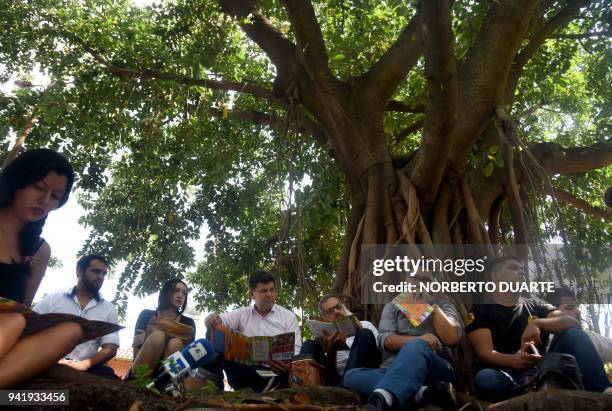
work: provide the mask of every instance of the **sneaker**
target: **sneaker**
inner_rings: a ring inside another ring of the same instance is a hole
[[[448,382],[435,382],[427,386],[422,395],[422,399],[419,401],[419,405],[424,405],[429,404],[436,405],[442,408],[451,408],[456,407],[457,401],[453,384]]]
[[[378,392],[373,392],[368,398],[365,404],[363,409],[366,411],[393,411],[395,408],[387,404],[387,403],[383,395]]]

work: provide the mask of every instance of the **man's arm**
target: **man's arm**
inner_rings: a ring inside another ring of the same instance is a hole
[[[437,304],[433,305],[434,310],[432,314],[434,326],[436,333],[439,338],[445,345],[452,346],[459,344],[461,340],[461,331],[458,312],[456,315],[451,314],[451,310],[455,311],[454,306],[444,307],[449,311],[449,315]],[[455,317],[454,320],[451,316]]]
[[[220,324],[224,325],[230,329],[234,331],[240,332],[239,326],[240,324],[241,308],[240,308],[224,313],[220,314],[216,313],[210,313],[205,320],[205,324],[207,329],[213,328],[217,325]]]
[[[118,345],[111,343],[107,343],[102,345],[100,350],[90,357],[87,358],[80,361],[63,361],[64,364],[69,366],[74,369],[85,371],[96,365],[105,363],[116,356],[118,347]]]
[[[103,364],[116,356],[118,348],[120,344],[119,336],[119,332],[117,331],[112,333],[102,336],[100,340],[101,349],[95,354],[87,359],[91,361],[89,367],[99,364]],[[106,317],[104,321],[114,324],[119,324],[118,314],[116,309],[110,302],[105,302],[109,307]]]
[[[301,334],[298,322],[296,317],[294,313],[289,311],[290,314],[288,316],[286,332],[293,332],[295,336],[294,347],[294,354],[298,355],[300,352],[302,344],[301,338]],[[271,370],[280,375],[289,372],[289,364],[279,361],[269,360],[268,365],[270,366]]]
[[[499,368],[509,368],[522,371],[537,364],[541,356],[527,353],[523,348],[516,353],[512,354],[508,354],[497,352],[493,346],[492,335],[490,329],[486,328],[478,328],[468,334],[468,339],[479,359],[486,364],[492,367]]]
[[[291,315],[289,320],[288,331],[286,332],[294,332],[295,336],[295,353],[297,356],[300,352],[302,344],[300,327],[297,321],[297,319],[294,313],[291,313]]]
[[[533,342],[536,344],[541,346],[540,333],[543,331],[554,334],[561,333],[571,328],[579,328],[580,326],[579,322],[571,316],[564,314],[558,310],[549,312],[547,318],[538,318],[530,321],[523,332],[521,339],[521,344],[528,342]]]
[[[441,344],[438,338],[432,334],[428,333],[420,336],[404,336],[392,333],[386,338],[384,347],[389,351],[397,352],[409,341],[416,338],[420,338],[426,341],[431,348],[437,351],[441,348]]]
[[[40,301],[34,306],[34,311],[39,314],[46,314],[51,312],[51,301],[52,295],[47,295]]]
[[[404,336],[397,334],[398,328],[398,323],[393,304],[389,303],[384,307],[379,324],[378,344],[381,350],[385,349],[389,351],[396,352],[400,350],[407,341],[419,337],[413,336]]]
[[[579,328],[580,324],[578,320],[564,313],[559,310],[555,310],[550,312],[546,318],[533,320],[532,322],[539,326],[541,330],[551,333],[560,333],[570,328]]]

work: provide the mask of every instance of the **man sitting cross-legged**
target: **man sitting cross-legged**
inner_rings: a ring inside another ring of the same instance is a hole
[[[442,403],[454,402],[454,393],[452,385],[454,374],[450,363],[452,355],[448,347],[456,345],[461,341],[463,328],[459,314],[451,301],[422,295],[416,295],[414,302],[419,303],[429,302],[433,307],[433,312],[418,327],[414,327],[400,309],[392,302],[386,304],[383,310],[379,327],[378,343],[383,352],[383,363],[379,369],[357,368],[347,371],[344,377],[343,384],[367,399],[364,410],[406,410],[414,403],[433,402],[432,398]],[[412,279],[418,281],[428,281],[427,277],[418,274]]]
[[[484,400],[496,402],[523,393],[517,382],[521,373],[536,366],[542,357],[533,350],[534,345],[540,353],[546,349],[547,333],[555,334],[550,351],[574,355],[582,374],[584,386],[587,390],[604,391],[609,385],[601,360],[588,336],[578,328],[579,324],[574,318],[564,314],[551,305],[536,300],[520,297],[520,293],[506,292],[497,292],[492,295],[492,304],[475,305],[468,315],[466,332],[481,365],[485,365],[475,376],[474,385],[477,396]],[[508,256],[492,260],[489,265],[489,280],[498,283],[504,282],[513,283],[524,282],[526,278],[522,263],[517,257]]]
[[[337,332],[324,338],[323,344],[318,340],[309,340],[304,342],[300,354],[312,355],[313,359],[325,367],[324,380],[326,385],[335,386],[339,385],[345,372],[353,368],[362,367],[374,368],[380,365],[381,356],[376,344],[376,338],[379,332],[370,321],[357,321],[358,330],[355,335],[347,338],[343,333]],[[334,321],[346,317],[351,314],[336,295],[330,294],[320,299],[319,308],[322,316],[328,321]]]
[[[206,327],[210,330],[218,324],[222,324],[232,330],[240,333],[248,337],[257,336],[271,336],[291,332],[295,333],[295,354],[299,353],[301,346],[301,336],[295,313],[276,304],[277,292],[275,287],[276,279],[270,272],[260,269],[249,276],[249,283],[250,295],[254,302],[253,306],[240,308],[220,315],[215,313],[209,315],[205,321]],[[267,388],[271,378],[262,376],[261,366],[250,366],[228,361],[223,361],[223,368],[227,375],[229,383],[234,389],[239,389],[249,387],[259,392]],[[287,387],[289,365],[278,361],[269,361],[267,366],[279,376],[278,383],[280,387]]]

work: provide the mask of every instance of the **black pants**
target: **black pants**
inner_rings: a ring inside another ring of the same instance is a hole
[[[349,354],[348,361],[345,368],[345,373],[350,369],[363,367],[370,368],[378,368],[381,362],[381,354],[377,347],[375,337],[371,330],[361,328],[357,333],[354,338]],[[325,353],[319,341],[313,340],[306,340],[302,346],[300,354],[306,354],[312,356],[314,360],[325,367],[324,378],[326,386],[339,386],[342,380],[342,376],[338,374],[335,361],[328,353]]]
[[[262,366],[251,366],[223,360],[223,368],[227,376],[228,381],[231,387],[235,390],[246,388],[251,388],[256,392],[262,392],[268,385],[271,378],[260,376],[257,372],[258,369],[270,369]],[[278,379],[273,384],[279,388],[288,388],[288,374],[284,374],[274,378]]]
[[[217,354],[213,359],[201,367],[200,366],[200,370],[204,370],[205,376],[214,383],[219,390],[223,391],[224,387],[223,362],[223,357]]]
[[[98,364],[89,368],[86,372],[95,375],[111,379],[119,379],[112,368],[109,366],[105,364]]]

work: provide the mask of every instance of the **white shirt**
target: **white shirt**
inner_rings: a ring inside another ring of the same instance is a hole
[[[346,338],[346,344],[349,348],[349,350],[345,350],[337,351],[336,356],[336,367],[339,375],[342,376],[344,372],[348,359],[350,353],[349,351],[351,348],[354,341],[354,336]],[[373,333],[376,341],[378,335],[378,331],[376,327],[372,323],[368,321],[360,321],[362,328],[371,330]]]
[[[248,337],[257,336],[274,336],[280,334],[291,332],[295,332],[295,354],[298,355],[302,344],[301,339],[301,335],[296,316],[293,312],[281,306],[274,304],[271,310],[264,317],[255,310],[254,306],[239,308],[230,312],[220,314],[223,324],[232,330],[240,333]]]
[[[113,304],[103,298],[98,293],[98,298],[93,298],[82,310],[76,295],[76,286],[68,290],[54,293],[47,296],[35,305],[34,309],[38,314],[55,313],[65,313],[77,315],[86,319],[103,321],[111,323],[118,324],[118,314]],[[119,346],[119,331],[91,340],[74,347],[76,348],[65,356],[72,359],[81,361],[90,357],[97,353],[100,347],[104,344],[114,344]]]

